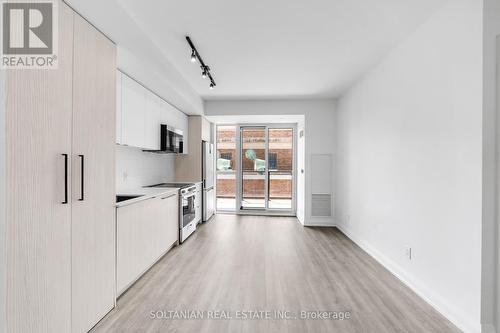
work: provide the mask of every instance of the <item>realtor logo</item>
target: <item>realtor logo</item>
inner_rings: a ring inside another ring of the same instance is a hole
[[[32,69],[49,68],[57,68],[57,58],[56,54],[57,48],[57,0],[33,1],[26,1],[10,0],[2,3],[2,26],[3,30],[2,39],[2,68]]]

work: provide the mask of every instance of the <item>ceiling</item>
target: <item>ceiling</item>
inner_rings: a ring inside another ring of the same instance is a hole
[[[226,115],[222,116],[205,116],[208,120],[219,125],[224,124],[263,124],[267,123],[272,124],[288,124],[299,123],[304,121],[304,115]]]
[[[162,56],[171,63],[190,86],[204,99],[248,99],[336,97],[373,66],[406,36],[413,31],[443,4],[445,0],[257,0],[177,0],[115,0],[111,1],[85,0],[68,0],[84,15],[98,26],[131,25],[123,21],[104,22],[107,10],[125,12],[143,34],[149,44],[161,51]],[[199,66],[190,62],[190,50],[185,40],[185,35],[190,35],[204,60],[211,68],[217,87],[213,90],[208,89],[209,81],[201,78]],[[118,43],[127,41],[127,34],[117,36]],[[120,35],[118,30],[111,35]]]

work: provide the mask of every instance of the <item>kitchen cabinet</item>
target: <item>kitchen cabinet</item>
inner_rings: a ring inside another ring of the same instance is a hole
[[[120,295],[165,254],[178,241],[179,229],[179,198],[177,193],[162,195],[117,208],[117,290]]]
[[[202,141],[211,142],[211,124],[204,116],[189,116],[188,123],[188,138],[187,146],[190,154],[185,155],[176,155],[175,168],[176,181],[183,182],[198,182],[203,180],[202,171]]]
[[[203,183],[200,182],[196,183],[196,187],[195,202],[194,201],[195,209],[195,220],[193,220],[197,223],[201,223],[202,217],[202,184]]]
[[[135,147],[144,148],[145,144],[145,136],[144,132],[145,128],[145,116],[144,118],[147,97],[145,89],[131,78],[125,75],[122,75],[122,144]]]
[[[58,70],[9,70],[6,74],[6,195],[6,272],[7,291],[5,312],[7,332],[88,332],[114,305],[114,187],[114,151],[116,118],[115,45],[75,13],[63,2],[58,3]]]
[[[154,94],[146,90],[146,105],[144,117],[144,143],[142,148],[150,150],[160,150],[160,118],[162,111],[162,107],[161,98]]]
[[[62,204],[65,199],[65,179],[71,179],[71,160],[73,37],[73,11],[64,4],[59,4],[58,70],[6,70],[6,213],[6,283],[8,287],[6,295],[6,332],[71,332],[71,204]],[[69,172],[65,178],[65,169]]]
[[[122,89],[122,74],[120,71],[116,71],[116,143],[118,144],[122,144]]]
[[[73,118],[73,154],[72,231],[72,332],[86,332],[91,328],[108,312],[114,307],[115,295],[115,229],[114,225],[115,215],[115,151],[116,65],[116,49],[114,44],[79,15],[75,15],[74,22]]]
[[[117,90],[119,101],[117,111],[117,139],[116,143],[141,148],[147,150],[160,150],[160,125],[165,124],[183,131],[184,137],[184,154],[187,154],[188,117],[183,113],[154,93],[127,75],[123,72],[117,71],[121,84]]]
[[[182,112],[178,110],[167,102],[162,99],[162,104],[161,123],[166,124],[182,131],[183,131],[183,137],[184,143],[183,150],[183,154],[189,154],[189,149],[188,120],[188,116]]]
[[[169,250],[172,245],[177,243],[179,238],[179,198],[178,193],[174,195],[165,195],[159,198],[164,202],[161,205],[161,217],[167,217],[166,222],[160,223],[162,224],[165,236],[160,242],[160,252],[164,253]]]
[[[201,141],[204,141],[212,143],[211,126],[212,128],[211,124],[206,118],[202,117],[201,118]]]

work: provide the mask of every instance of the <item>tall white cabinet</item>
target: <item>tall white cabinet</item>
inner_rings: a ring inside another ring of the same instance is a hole
[[[65,184],[65,179],[71,179],[72,87],[73,45],[73,12],[67,7],[61,4],[59,15],[59,43],[58,70],[9,70],[6,74],[6,142],[6,256],[7,263],[6,310],[7,332],[71,332],[71,204],[66,194],[71,193],[71,183]]]
[[[116,85],[116,49],[114,44],[81,17],[75,14],[74,21],[73,106],[73,142],[72,149],[73,155],[72,228],[72,322],[73,332],[85,332],[93,326],[114,306],[115,284],[115,146],[115,117],[116,101],[114,93]]]
[[[7,332],[87,332],[114,306],[115,285],[114,242],[115,200],[114,196],[115,92],[115,46],[87,22],[80,17],[61,1],[59,5],[59,68],[55,70],[9,70],[6,75],[6,181],[7,199],[6,242],[5,246],[7,270],[6,321]]]

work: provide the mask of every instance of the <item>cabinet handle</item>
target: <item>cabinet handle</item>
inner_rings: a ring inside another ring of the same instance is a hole
[[[62,201],[62,204],[68,204],[68,154],[62,154],[60,155],[64,156],[64,201]]]
[[[77,155],[80,157],[81,161],[81,188],[80,199],[77,200],[82,201],[84,201],[84,155]]]
[[[168,196],[160,198],[163,200],[171,197],[172,197],[176,195],[176,193],[172,194]]]

